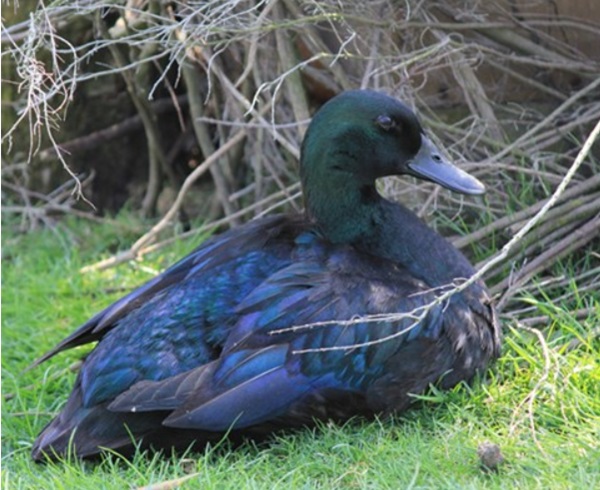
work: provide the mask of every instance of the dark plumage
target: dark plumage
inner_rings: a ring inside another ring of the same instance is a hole
[[[499,354],[499,328],[486,286],[479,282],[432,309],[417,325],[408,317],[366,322],[364,316],[405,313],[431,302],[439,291],[457,279],[469,277],[475,272],[465,257],[403,206],[384,200],[375,189],[375,179],[388,175],[409,174],[436,182],[458,192],[480,194],[484,186],[444,160],[426,137],[415,115],[404,105],[385,95],[367,90],[342,93],[323,106],[311,123],[302,147],[301,172],[306,208],[305,216],[280,215],[259,219],[213,238],[159,276],[102,311],[39,360],[43,361],[63,350],[93,341],[99,341],[82,366],[72,393],[61,413],[46,426],[33,445],[33,459],[66,454],[71,439],[74,453],[82,457],[97,455],[102,447],[127,453],[132,450],[132,438],[144,447],[184,447],[194,441],[201,444],[221,437],[228,429],[234,435],[262,436],[280,428],[305,426],[317,419],[344,420],[355,415],[387,414],[407,409],[411,394],[421,393],[433,382],[445,389],[482,371]]]

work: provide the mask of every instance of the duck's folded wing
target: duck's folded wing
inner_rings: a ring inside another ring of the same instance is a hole
[[[207,287],[210,287],[212,275],[216,269],[227,267],[230,262],[243,260],[244,256],[259,250],[268,257],[270,250],[265,247],[268,241],[279,234],[289,218],[279,215],[254,221],[208,240],[186,257],[156,277],[95,315],[52,349],[36,360],[30,367],[33,367],[45,361],[62,351],[81,345],[99,340],[117,324],[122,318],[165,291],[175,284],[179,284],[193,277],[206,276]],[[274,255],[279,251],[273,250]],[[258,281],[263,279],[257,276]],[[232,284],[232,293],[235,288]]]
[[[145,412],[173,410],[163,422],[164,425],[177,428],[196,429],[203,428],[210,431],[225,431],[233,427],[242,428],[257,424],[283,413],[290,404],[315,388],[315,379],[290,371],[285,364],[289,346],[283,344],[264,348],[239,351],[229,356],[226,363],[214,362],[160,382],[140,382],[109,405],[109,410],[121,412]],[[222,364],[234,363],[228,368]]]
[[[356,393],[364,392],[370,381],[384,370],[386,362],[403,343],[408,342],[424,329],[431,329],[431,320],[443,307],[437,307],[427,320],[415,323],[410,317],[372,322],[359,319],[365,315],[391,313],[395,310],[408,311],[423,305],[427,298],[421,295],[399,297],[392,289],[398,287],[398,282],[373,281],[372,275],[353,274],[352,279],[329,264],[302,262],[277,272],[253,291],[239,307],[240,318],[219,359],[200,367],[162,381],[137,383],[119,397],[109,406],[109,410],[134,412],[153,411],[172,411],[163,423],[171,427],[220,431],[232,428],[241,429],[275,419],[290,413],[291,407],[302,405],[302,400],[325,391]],[[402,287],[414,289],[423,285],[405,283]]]

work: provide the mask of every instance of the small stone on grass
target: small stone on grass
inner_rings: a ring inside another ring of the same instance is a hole
[[[486,471],[498,471],[499,466],[504,462],[504,458],[498,445],[488,441],[484,441],[478,446],[477,453],[479,457],[482,468]]]

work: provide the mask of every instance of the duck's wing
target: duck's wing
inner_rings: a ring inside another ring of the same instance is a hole
[[[239,263],[256,251],[262,251],[266,257],[272,252],[274,260],[277,256],[286,254],[284,242],[276,241],[272,249],[268,249],[269,241],[285,232],[285,228],[293,227],[295,223],[288,216],[278,215],[253,221],[207,240],[200,247],[156,277],[98,313],[49,351],[32,363],[33,367],[47,360],[60,352],[76,346],[100,340],[103,336],[115,327],[124,317],[175,285],[193,278],[206,277],[207,288],[211,288],[212,275],[215,270],[226,268],[235,261]],[[264,278],[248,276],[239,279],[259,282]],[[231,290],[234,295],[235,284],[231,284]],[[250,257],[248,262],[254,259]]]
[[[353,254],[339,253],[324,261],[309,260],[294,264],[272,275],[245,298],[238,308],[239,318],[219,358],[202,366],[158,382],[145,381],[135,384],[109,405],[109,409],[118,412],[138,412],[171,411],[162,424],[170,427],[224,432],[230,428],[243,429],[278,419],[286,421],[282,425],[293,425],[294,418],[310,419],[311,414],[321,413],[321,407],[305,402],[326,393],[341,393],[367,398],[369,386],[387,370],[387,364],[402,346],[418,339],[429,339],[435,344],[440,334],[443,305],[435,305],[421,321],[415,321],[415,314],[433,298],[425,285],[400,270],[390,270],[389,265],[366,260],[357,265]],[[377,323],[366,320],[364,315],[380,315]],[[381,315],[401,313],[387,319]]]

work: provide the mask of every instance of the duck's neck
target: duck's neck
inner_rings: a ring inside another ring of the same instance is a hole
[[[384,225],[361,245],[367,251],[371,250],[377,255],[393,261],[401,265],[410,271],[411,275],[422,280],[432,287],[447,285],[459,278],[467,279],[475,273],[474,269],[464,255],[453,246],[443,237],[429,227],[411,211],[399,204],[386,201],[382,199],[382,213],[384,217]]]
[[[411,275],[424,281],[432,287],[448,284],[457,278],[468,278],[475,272],[464,256],[442,237],[424,223],[413,213],[403,206],[383,199],[377,192],[374,185],[359,186],[351,180],[337,179],[335,184],[328,186],[325,193],[316,185],[304,185],[308,191],[305,197],[308,215],[328,241],[337,244],[348,244],[356,247],[367,253],[392,261],[407,269]],[[318,191],[311,194],[310,189]]]
[[[336,244],[354,244],[359,243],[373,234],[374,230],[382,225],[384,210],[383,205],[384,201],[377,192],[374,185],[359,185],[352,179],[337,178],[335,182],[330,185],[323,181],[313,182],[304,182],[306,211],[309,217],[316,225],[323,236],[329,241]]]

